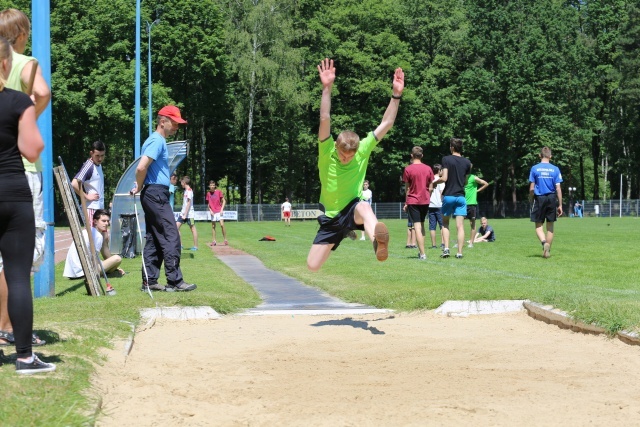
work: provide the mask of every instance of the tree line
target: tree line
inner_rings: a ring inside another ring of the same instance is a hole
[[[390,97],[393,69],[403,67],[407,86],[394,128],[372,155],[368,175],[376,201],[388,202],[402,199],[400,177],[414,145],[423,146],[426,164],[439,163],[453,135],[465,139],[464,155],[471,159],[475,172],[492,185],[481,197],[507,216],[518,201],[527,200],[529,170],[543,145],[551,147],[554,161],[561,169],[566,186],[576,187],[580,199],[619,198],[620,175],[624,176],[623,198],[639,198],[638,174],[640,123],[640,9],[637,2],[620,0],[228,0],[142,0],[142,140],[147,137],[147,52],[150,46],[154,112],[169,102],[180,106],[189,123],[177,136],[191,140],[189,155],[177,172],[192,177],[197,202],[204,197],[209,179],[217,180],[221,189],[239,187],[234,199],[249,203],[277,203],[288,197],[294,202],[317,203],[320,185],[317,175],[317,133],[320,93],[316,66],[325,56],[335,59],[337,74],[332,103],[332,130],[352,129],[362,136],[377,126]],[[54,159],[61,155],[71,172],[87,157],[89,144],[98,138],[108,145],[105,171],[107,186],[114,189],[121,174],[134,157],[135,2],[130,0],[51,0],[52,102]],[[0,7],[18,7],[30,15],[31,1],[0,1]],[[160,20],[152,29],[149,47],[145,23]]]

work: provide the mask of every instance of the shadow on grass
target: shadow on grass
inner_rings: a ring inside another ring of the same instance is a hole
[[[386,333],[374,327],[368,325],[368,322],[359,320],[357,321],[349,317],[347,318],[334,320],[322,321],[316,323],[311,325],[316,327],[323,326],[329,326],[333,325],[342,326],[350,326],[354,328],[357,328],[370,331],[371,333],[377,335]]]
[[[51,331],[37,330],[33,330],[33,333],[37,335],[41,340],[45,341],[46,345],[57,343],[64,341],[60,339],[60,335],[58,333]],[[38,345],[39,346],[34,345],[33,349],[36,349],[44,345]]]
[[[76,291],[81,288],[85,288],[84,279],[79,279],[81,280],[69,280],[69,286],[65,289],[56,294],[56,297],[60,297],[65,295],[69,293],[72,293]]]
[[[15,364],[17,359],[17,355],[14,350],[12,353],[7,353],[5,348],[4,350],[0,350],[0,367],[4,364]],[[43,356],[36,351],[33,352],[37,354],[39,359],[47,363],[57,363],[55,364],[61,363],[63,359],[57,355],[53,355]]]

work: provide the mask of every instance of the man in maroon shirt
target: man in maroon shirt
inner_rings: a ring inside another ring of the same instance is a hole
[[[426,260],[426,256],[424,246],[424,223],[428,210],[430,199],[429,187],[434,178],[432,168],[422,162],[423,150],[419,145],[412,148],[411,157],[411,164],[404,169],[403,180],[405,184],[407,214],[413,223],[415,228],[416,239],[419,250],[419,260]]]

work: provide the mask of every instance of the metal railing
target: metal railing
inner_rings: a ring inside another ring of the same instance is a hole
[[[582,208],[582,216],[587,217],[640,217],[640,200],[623,200],[621,205],[619,200],[595,201],[580,201]],[[527,201],[513,202],[480,202],[478,206],[477,217],[498,218],[529,218],[531,204]],[[238,212],[238,221],[281,221],[281,204],[226,204],[225,210]],[[404,202],[395,202],[391,203],[373,203],[372,208],[379,219],[408,219],[406,214],[402,209]],[[292,210],[316,210],[320,208],[318,203],[310,204],[292,204]],[[571,201],[571,207],[568,202],[563,204],[564,216],[570,217],[577,216],[574,207],[575,201]],[[195,211],[207,211],[206,205],[194,205]],[[312,216],[304,220],[316,220]],[[180,207],[176,206],[175,211],[179,211]]]

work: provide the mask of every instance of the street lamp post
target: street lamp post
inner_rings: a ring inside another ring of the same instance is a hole
[[[569,209],[570,217],[571,217],[572,208],[573,210],[574,215],[576,214],[575,210],[573,206],[573,193],[577,190],[576,187],[568,187],[569,195]]]
[[[154,25],[159,23],[160,19],[159,18],[150,23],[146,22],[147,26],[148,38],[148,110],[149,124],[148,122],[149,130],[149,135],[151,135],[153,131],[152,124],[152,109],[153,111],[152,102],[152,88],[151,65],[151,30]]]

